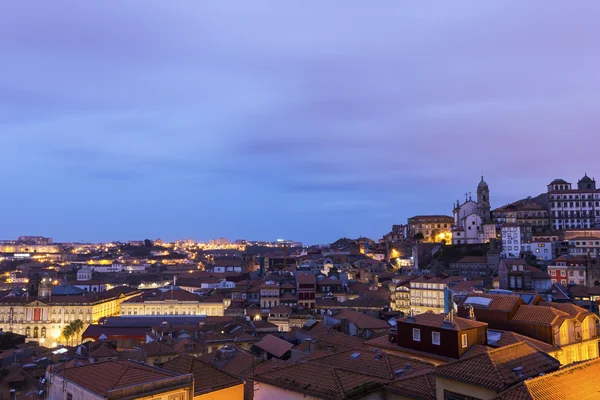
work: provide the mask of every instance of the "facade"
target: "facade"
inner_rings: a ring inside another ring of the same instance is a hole
[[[260,289],[260,293],[261,303],[262,309],[269,309],[275,307],[279,304],[280,292],[279,286],[274,284],[263,284]]]
[[[502,258],[519,258],[524,250],[524,246],[531,243],[532,237],[532,233],[531,226],[527,224],[510,224],[509,223],[501,225],[502,249]]]
[[[298,305],[308,309],[315,309],[315,302],[317,286],[317,280],[315,275],[309,272],[298,272],[296,276],[297,288],[298,301]]]
[[[530,253],[535,256],[539,263],[547,264],[554,260],[555,256],[555,246],[554,242],[550,241],[540,241],[534,239],[534,241],[530,243],[526,243],[522,246],[524,252]]]
[[[500,289],[520,291],[533,291],[539,293],[551,292],[552,284],[549,274],[535,267],[529,265],[522,259],[503,259],[500,264],[498,271]]]
[[[423,236],[422,242],[431,243],[447,241],[450,243],[452,240],[452,235],[451,228],[454,222],[453,218],[449,216],[439,215],[426,215],[424,216],[416,216],[408,219],[408,235],[410,239],[414,238],[420,232]]]
[[[596,228],[600,227],[600,192],[596,187],[596,181],[590,178],[586,175],[578,181],[576,189],[572,188],[572,184],[561,179],[556,179],[547,186],[547,194],[549,205],[551,222],[553,230],[560,230],[574,228]]]
[[[577,236],[568,240],[568,251],[569,255],[576,256],[588,256],[592,258],[597,259],[600,254],[600,238],[591,236]]]
[[[121,317],[140,316],[193,315],[224,316],[224,306],[223,299],[219,297],[210,297],[206,298],[175,287],[168,290],[154,289],[131,298],[121,304]]]
[[[411,281],[410,282],[410,310],[416,314],[420,314],[430,311],[436,313],[441,313],[445,311],[445,300],[448,283],[462,280],[462,277],[452,277],[444,279],[437,277],[420,277]]]
[[[501,207],[494,210],[492,214],[494,221],[498,224],[502,224],[506,223],[515,224],[523,223],[531,225],[534,233],[550,231],[550,222],[548,209],[541,204],[541,201],[536,201],[530,197],[526,199],[520,200]]]
[[[28,341],[32,340],[54,346],[66,340],[61,336],[63,328],[71,322],[80,319],[84,325],[83,332],[89,324],[95,323],[104,317],[119,315],[121,304],[128,299],[139,294],[138,290],[117,288],[102,293],[81,295],[50,295],[52,290],[45,288],[44,276],[37,296],[13,296],[9,294],[0,299],[0,327],[3,331],[7,331],[25,335]]]
[[[469,193],[466,196],[465,202],[461,204],[457,201],[454,206],[453,213],[454,217],[452,239],[452,244],[472,244],[489,242],[489,240],[496,237],[495,232],[495,228],[491,218],[491,210],[489,192],[489,188],[482,176],[477,188],[477,201],[473,201]],[[488,229],[484,229],[487,224]]]
[[[548,266],[548,272],[550,276],[552,284],[559,283],[565,287],[569,285],[580,285],[586,287],[588,286],[588,277],[592,278],[589,270],[587,257],[579,256],[561,256],[556,259],[553,265]]]

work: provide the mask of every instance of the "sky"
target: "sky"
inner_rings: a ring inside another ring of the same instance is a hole
[[[598,49],[600,1],[487,1],[400,1],[308,0],[300,2],[268,1],[113,1],[91,2],[57,0],[37,3],[3,2],[0,6],[0,159],[1,199],[0,240],[25,235],[45,235],[60,241],[99,241],[141,239],[219,238],[261,240],[287,239],[326,244],[342,237],[368,236],[377,239],[414,214],[451,214],[453,203],[475,189],[482,173],[490,187],[492,208],[545,191],[547,183],[559,177],[575,183],[585,173],[600,176],[597,159],[600,140],[600,55]]]

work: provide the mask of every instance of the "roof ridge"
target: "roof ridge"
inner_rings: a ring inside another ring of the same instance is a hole
[[[580,362],[573,363],[557,370],[545,374],[541,376],[534,377],[527,380],[521,382],[525,384],[533,382],[542,381],[547,378],[548,378],[566,373],[572,370],[584,367],[584,368],[595,363],[600,363],[600,358],[597,358],[589,360]]]
[[[341,383],[341,380],[337,372],[336,367],[329,367],[334,377],[334,381],[339,390],[339,392],[344,393],[346,393],[345,392]]]

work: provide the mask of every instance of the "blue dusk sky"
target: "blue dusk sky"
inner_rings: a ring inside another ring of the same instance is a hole
[[[0,157],[2,188],[0,239],[29,234],[46,235],[60,241],[98,241],[157,238],[168,240],[191,237],[201,241],[217,237],[273,240],[280,237],[318,244],[361,235],[377,238],[415,214],[451,214],[453,202],[476,189],[482,170],[490,187],[493,208],[545,190],[545,184],[558,177],[574,182],[585,173],[600,176],[598,157],[600,137],[600,54],[598,50],[600,1],[378,1],[79,1],[56,1],[36,2],[6,1],[0,7]]]

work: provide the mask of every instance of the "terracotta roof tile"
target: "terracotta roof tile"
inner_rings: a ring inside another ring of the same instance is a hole
[[[513,388],[502,393],[497,399],[500,400],[592,400],[600,398],[600,360],[598,358],[587,362],[575,364],[559,370],[555,372],[523,382]]]
[[[493,300],[486,309],[507,312],[511,311],[517,303],[524,304],[523,300],[519,296],[515,295],[489,294],[490,293],[478,293],[474,294],[470,294],[463,299],[460,305],[464,305],[467,300],[472,297],[486,298]],[[476,308],[478,306],[474,305]]]
[[[394,381],[386,386],[386,389],[391,392],[404,396],[420,400],[436,400],[436,381],[434,373],[427,373],[404,379]]]
[[[487,388],[498,391],[504,390],[510,386],[521,381],[540,374],[550,372],[560,367],[560,362],[545,353],[525,343],[521,342],[513,345],[500,348],[441,366],[436,370],[436,374],[441,377]],[[522,368],[516,372],[515,368]]]
[[[269,334],[265,336],[262,340],[255,344],[256,347],[269,353],[278,358],[281,358],[285,353],[291,349],[294,345],[286,341]]]
[[[533,324],[548,325],[556,325],[561,323],[566,318],[570,318],[569,314],[553,307],[543,306],[521,305],[514,316],[512,320],[515,321]]]
[[[226,388],[243,384],[243,381],[236,377],[220,370],[212,365],[190,355],[183,355],[167,362],[163,365],[163,369],[169,370],[181,374],[192,374],[194,379],[194,391],[195,395],[212,392]]]
[[[107,362],[93,363],[79,366],[67,367],[58,367],[54,372],[60,376],[66,376],[66,379],[100,396],[106,397],[111,390],[148,383],[159,380],[178,376],[178,374],[131,361],[105,361]]]

